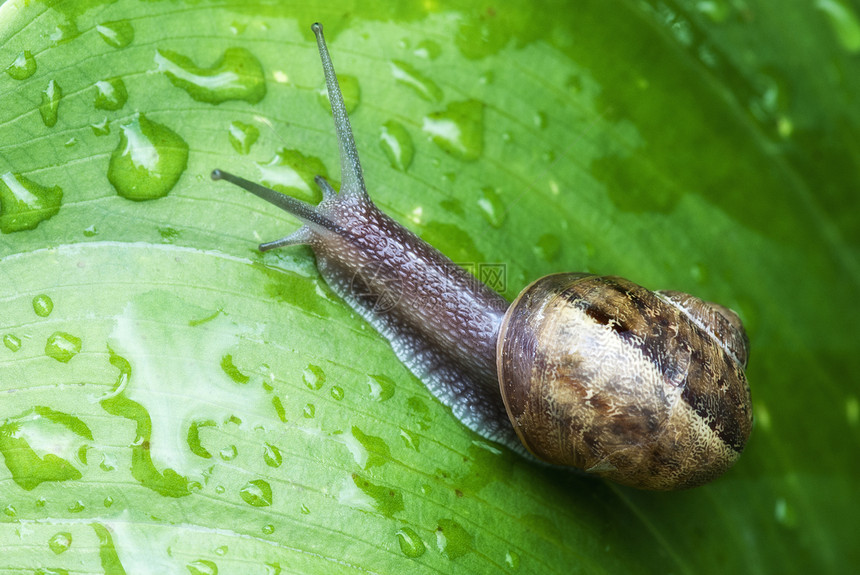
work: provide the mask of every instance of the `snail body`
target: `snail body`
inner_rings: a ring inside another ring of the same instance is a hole
[[[738,459],[752,427],[750,391],[744,374],[749,346],[738,316],[728,309],[680,292],[653,292],[622,278],[571,273],[546,276],[529,285],[511,304],[376,207],[367,194],[351,128],[319,23],[314,25],[340,146],[342,185],[338,193],[320,175],[316,178],[324,197],[316,207],[217,169],[212,178],[228,180],[300,218],[304,225],[288,237],[261,245],[261,250],[306,243],[314,250],[319,270],[328,285],[389,340],[395,353],[465,425],[487,438],[552,464],[570,466],[634,487],[663,490],[693,487],[718,477]]]

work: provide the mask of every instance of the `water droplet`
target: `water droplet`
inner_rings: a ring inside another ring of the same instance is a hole
[[[98,231],[95,225],[92,225],[83,230],[83,235],[86,237],[94,237],[98,235]]]
[[[391,398],[395,393],[396,385],[394,381],[385,375],[372,374],[367,377],[367,383],[369,387],[369,394],[372,399],[379,402],[384,402]]]
[[[264,453],[263,455],[265,463],[270,467],[277,468],[282,464],[283,458],[281,452],[276,446],[266,443],[264,446]]]
[[[553,234],[543,234],[538,240],[535,246],[535,253],[540,257],[547,262],[554,262],[558,257],[560,252],[561,244],[559,237]]]
[[[429,409],[425,402],[420,397],[414,396],[407,399],[407,406],[411,415],[416,421],[423,432],[429,429],[429,424],[431,420]]]
[[[103,110],[113,111],[121,109],[125,104],[128,98],[128,93],[122,78],[116,77],[106,80],[99,81],[95,83],[96,93],[94,103],[95,108]]]
[[[68,532],[59,532],[52,536],[49,542],[49,548],[56,554],[60,554],[68,550],[72,543],[72,535]]]
[[[539,111],[535,113],[533,118],[534,126],[539,129],[544,129],[547,125],[547,115],[543,112]]]
[[[487,222],[494,228],[500,228],[506,216],[506,209],[497,190],[488,186],[484,186],[481,191],[481,195],[477,202],[482,214]]]
[[[83,512],[86,508],[85,504],[80,500],[76,500],[68,505],[67,510],[71,513],[78,513]]]
[[[111,454],[106,454],[106,453],[102,455],[102,460],[99,465],[100,469],[104,471],[108,472],[112,471],[116,469],[117,462],[115,457]]]
[[[11,504],[8,504],[3,510],[4,515],[5,515],[12,518],[17,517],[17,511],[15,507]]]
[[[229,140],[234,149],[240,154],[245,155],[249,153],[251,148],[259,137],[259,130],[255,125],[247,124],[237,121],[231,123],[229,130]]]
[[[228,546],[227,545],[218,546],[215,550],[216,555],[223,556],[225,556],[229,550]]]
[[[186,438],[186,442],[188,445],[191,452],[197,456],[206,459],[208,459],[212,457],[211,453],[203,447],[200,437],[200,428],[207,427],[216,427],[215,421],[209,420],[203,421],[194,421],[190,424]]]
[[[234,365],[232,355],[227,354],[222,357],[220,365],[222,370],[229,376],[231,380],[238,384],[247,384],[251,378],[243,373]]]
[[[266,96],[266,84],[262,66],[257,58],[245,48],[231,47],[209,68],[198,67],[189,57],[176,52],[160,49],[156,51],[155,61],[158,70],[166,75],[173,85],[186,91],[195,101],[217,104],[231,100],[241,100],[254,104],[259,102]]]
[[[441,101],[443,97],[443,93],[436,83],[421,72],[406,62],[398,60],[393,60],[390,64],[391,73],[397,82],[406,86],[412,89],[423,99],[432,102],[437,102]]]
[[[300,508],[300,513],[304,515],[308,515],[310,514],[310,510],[307,506],[303,504]]]
[[[772,424],[772,419],[767,405],[757,400],[754,405],[755,420],[754,425],[764,431],[770,431]]]
[[[444,151],[461,160],[473,161],[481,156],[483,149],[483,103],[474,100],[459,102],[452,102],[445,111],[436,112],[424,117],[422,129],[431,137],[432,141]]]
[[[272,495],[271,486],[265,480],[251,480],[240,491],[240,495],[243,500],[251,506],[260,507],[270,506],[272,503]]]
[[[113,505],[114,501],[112,497],[108,496],[103,500],[103,504],[105,508],[109,508]]]
[[[405,171],[410,167],[414,157],[414,146],[413,141],[409,133],[403,125],[396,121],[390,120],[381,127],[379,143],[381,148],[387,156],[392,167],[401,171]]]
[[[191,575],[218,575],[218,570],[217,566],[214,562],[207,560],[197,560],[187,564],[186,566],[190,574]]]
[[[69,21],[57,24],[49,37],[53,46],[57,46],[65,43],[79,36],[80,34],[78,27],[74,21]]]
[[[695,5],[696,9],[716,23],[723,23],[730,13],[731,9],[725,0],[700,0]]]
[[[51,218],[59,212],[63,193],[59,186],[45,187],[21,175],[7,172],[0,177],[0,231],[6,233],[34,229],[42,222]]]
[[[20,339],[16,336],[12,334],[5,334],[3,338],[4,345],[12,352],[16,352],[21,349],[22,343]]]
[[[314,404],[308,403],[303,409],[303,417],[309,419],[314,418],[315,414],[315,408]]]
[[[216,494],[222,494],[226,492],[226,488],[220,485],[218,486],[216,486],[215,490]]]
[[[12,78],[16,80],[23,80],[28,78],[34,74],[37,67],[35,59],[29,50],[24,50],[16,58],[6,69],[6,73]]]
[[[860,53],[860,19],[849,4],[843,0],[817,0],[815,4],[816,8],[822,11],[827,16],[840,44],[844,50],[852,54]]]
[[[281,148],[267,164],[258,164],[262,184],[282,193],[293,196],[303,201],[316,204],[322,199],[322,195],[314,182],[315,175],[321,175],[328,180],[328,173],[322,161],[315,157],[307,156],[296,150]]]
[[[424,554],[426,548],[424,543],[415,531],[409,527],[404,527],[399,530],[396,533],[401,551],[406,557],[413,558],[417,558]]]
[[[351,435],[360,444],[360,449],[355,449],[356,446],[346,443],[353,455],[356,461],[362,468],[367,469],[387,463],[391,458],[390,449],[386,442],[380,437],[366,434],[356,426],[351,427]]]
[[[857,397],[853,396],[847,399],[845,405],[845,414],[849,425],[853,426],[857,426],[858,422],[860,422],[860,402]]]
[[[275,396],[272,399],[272,403],[278,417],[282,423],[287,423],[286,413],[282,403],[279,397]]]
[[[413,450],[417,452],[419,451],[420,440],[419,436],[412,433],[405,429],[401,428],[400,432],[400,436],[404,443],[406,447]]]
[[[106,117],[97,123],[89,124],[95,136],[99,137],[109,135],[110,133],[110,126]]]
[[[436,42],[432,40],[423,40],[418,44],[413,52],[417,57],[434,60],[440,55],[442,50],[440,45]]]
[[[176,183],[186,168],[189,149],[187,143],[177,134],[165,126],[148,119],[142,114],[137,114],[131,122],[121,126],[122,133],[119,144],[111,156],[108,173],[108,179],[121,197],[136,201],[152,200],[166,196]]]
[[[219,453],[220,458],[224,461],[232,461],[237,457],[238,453],[237,447],[234,445],[229,445],[221,450]]]
[[[774,515],[777,522],[786,527],[796,527],[798,520],[795,510],[783,497],[776,500],[774,511]]]
[[[116,21],[110,21],[96,26],[96,29],[104,41],[113,48],[121,49],[129,45],[134,39],[134,29],[130,22],[126,20],[120,20]]]
[[[330,389],[330,394],[332,398],[338,401],[342,400],[345,395],[344,389],[339,386],[332,386],[331,391]]]
[[[353,473],[344,485],[338,499],[339,503],[364,511],[377,512],[389,518],[398,512],[404,509],[403,497],[401,491],[385,486],[376,484],[357,474]]]
[[[519,569],[520,563],[520,558],[519,554],[511,550],[507,550],[505,558],[505,563],[509,568],[514,570]]]
[[[263,526],[262,531],[264,534],[269,535],[273,534],[275,531],[275,526],[271,524],[267,524]]]
[[[48,127],[53,127],[56,123],[58,119],[58,112],[60,101],[62,97],[62,90],[55,80],[51,80],[48,84],[47,88],[42,92],[42,101],[39,107],[40,114],[44,124]]]
[[[34,573],[34,575],[69,575],[69,573],[66,569],[58,568],[48,568],[42,567],[37,569]]]
[[[62,363],[67,363],[76,355],[81,351],[81,339],[67,333],[58,331],[52,334],[47,340],[45,350],[45,354]]]
[[[342,75],[338,74],[338,80],[343,97],[345,107],[348,114],[352,114],[360,103],[360,86],[357,78],[350,75]],[[323,84],[318,93],[319,97],[318,101],[323,108],[331,113],[331,108],[326,87]]]
[[[302,378],[306,386],[311,390],[318,390],[322,388],[325,382],[326,378],[325,374],[320,367],[312,364],[309,364],[303,371]]]
[[[464,555],[472,551],[474,547],[473,536],[468,532],[458,523],[449,519],[439,519],[436,531],[437,545],[438,550],[450,559],[455,559]]]

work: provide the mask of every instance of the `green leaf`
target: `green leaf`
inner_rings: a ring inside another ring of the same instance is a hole
[[[855,0],[572,1],[339,3],[317,2],[249,3],[7,0],[0,11],[0,250],[0,486],[0,571],[31,573],[290,573],[847,572],[858,563],[860,464],[860,358],[860,248],[860,4]],[[207,177],[216,166],[258,181],[267,176],[290,193],[309,194],[308,171],[338,172],[337,146],[310,23],[324,22],[336,68],[349,82],[352,121],[370,193],[381,208],[478,275],[503,263],[504,283],[494,284],[509,298],[541,274],[571,270],[621,275],[652,288],[684,290],[737,309],[749,329],[755,428],[745,453],[733,470],[711,485],[681,493],[639,492],[534,464],[467,431],[396,359],[389,345],[324,285],[305,247],[260,254],[255,246],[299,227],[289,215]]]

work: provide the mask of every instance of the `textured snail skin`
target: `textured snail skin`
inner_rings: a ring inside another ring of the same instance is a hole
[[[289,236],[260,246],[261,250],[307,243],[314,251],[320,273],[332,289],[389,340],[395,353],[464,424],[484,437],[553,464],[575,467],[620,483],[646,489],[676,489],[697,486],[722,474],[739,456],[751,430],[752,414],[749,389],[744,374],[748,343],[738,316],[728,309],[680,292],[652,292],[625,279],[584,274],[557,274],[535,281],[511,304],[377,208],[367,194],[352,132],[320,25],[314,24],[340,147],[342,183],[338,193],[320,176],[316,178],[324,199],[315,207],[220,170],[212,171],[213,180],[228,180],[298,217],[305,224]]]
[[[522,443],[537,457],[553,464],[573,466],[626,485],[647,489],[665,490],[693,487],[708,482],[725,472],[739,457],[752,427],[751,399],[742,364],[687,310],[634,283],[621,278],[578,274],[557,274],[541,278],[526,288],[509,308],[501,328],[498,350],[499,379],[508,414]],[[711,305],[683,293],[687,306],[699,308],[705,318]]]

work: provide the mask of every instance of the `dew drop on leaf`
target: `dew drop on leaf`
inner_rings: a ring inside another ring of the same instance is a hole
[[[65,332],[57,331],[52,334],[47,340],[45,348],[45,354],[62,363],[67,363],[76,355],[81,351],[82,342],[80,338]]]
[[[445,110],[432,113],[424,117],[422,128],[424,132],[430,136],[431,140],[445,152],[456,158],[467,161],[473,161],[479,158],[483,151],[483,104],[475,99],[461,102],[452,102]]]
[[[250,505],[256,507],[264,507],[272,505],[272,493],[271,486],[265,480],[251,480],[240,490],[240,495],[243,500]]]
[[[50,538],[48,545],[51,550],[56,554],[60,554],[69,549],[72,543],[72,535],[68,532],[58,532]]]
[[[237,447],[233,444],[222,449],[219,453],[220,458],[225,461],[232,461],[237,457],[238,453]]]
[[[314,182],[315,175],[321,175],[331,183],[325,166],[320,159],[310,156],[306,156],[297,150],[281,148],[268,163],[258,163],[261,183],[279,192],[287,194],[303,201],[317,204],[323,196]]]
[[[315,417],[315,408],[314,404],[308,403],[303,409],[303,417],[307,419],[311,419]]]
[[[259,137],[259,130],[255,125],[247,124],[237,121],[231,123],[229,130],[229,141],[238,154],[247,155],[253,145]]]
[[[17,517],[17,511],[15,507],[11,504],[8,504],[3,510],[3,514],[11,518],[13,518]]]
[[[434,60],[440,55],[442,50],[440,45],[436,42],[432,40],[422,40],[416,47],[413,53],[418,57],[427,59]]]
[[[105,22],[96,26],[96,30],[104,41],[113,48],[119,49],[128,46],[134,39],[134,29],[130,22],[126,20],[113,21]]]
[[[344,389],[337,385],[331,387],[330,393],[331,397],[336,400],[339,401],[343,399],[345,395]]]
[[[86,505],[80,500],[76,500],[68,505],[67,510],[71,513],[78,513],[82,512],[86,509]]]
[[[253,104],[261,101],[266,96],[266,84],[262,66],[257,58],[245,48],[231,47],[209,68],[198,67],[189,57],[170,50],[157,49],[155,59],[158,71],[164,73],[173,85],[184,90],[192,99],[202,102],[216,104],[231,100],[242,100]]]
[[[401,551],[406,557],[413,558],[417,558],[424,554],[426,548],[423,542],[416,532],[411,527],[404,527],[399,530],[396,533]]]
[[[326,381],[326,375],[320,367],[312,364],[309,364],[303,371],[302,378],[307,388],[314,391],[321,389]]]
[[[405,172],[411,166],[414,156],[414,147],[413,140],[404,126],[395,120],[390,120],[381,127],[379,141],[380,147],[386,155],[392,167]]]
[[[420,437],[407,430],[401,428],[400,432],[400,436],[403,441],[404,445],[408,448],[418,452],[420,444]]]
[[[23,176],[8,172],[0,176],[0,231],[7,233],[33,229],[37,227],[40,223],[56,215],[59,211],[63,194],[62,190],[59,186],[45,187]]]
[[[270,524],[267,524],[263,526],[262,530],[263,534],[270,535],[274,533],[275,529],[274,525]]]
[[[418,70],[406,62],[398,60],[393,60],[390,64],[391,73],[397,82],[410,88],[416,92],[423,99],[432,102],[440,102],[443,97],[443,92],[436,83]]]
[[[106,117],[101,121],[96,123],[90,124],[90,126],[95,136],[102,137],[110,134],[110,126]]]
[[[52,127],[57,123],[59,106],[62,95],[62,90],[55,80],[51,80],[48,84],[47,88],[42,92],[42,100],[39,109],[43,123],[48,127]]]
[[[6,348],[13,352],[16,352],[20,350],[22,345],[21,339],[12,334],[4,334],[3,341]]]
[[[449,519],[439,519],[436,531],[437,547],[440,552],[450,559],[455,559],[473,551],[474,547],[473,536],[467,531],[457,522]]]
[[[481,191],[481,195],[477,202],[479,208],[484,218],[492,227],[497,228],[501,227],[506,215],[506,209],[497,190],[488,186],[484,186]]]
[[[190,575],[218,575],[218,570],[217,565],[213,562],[206,560],[196,560],[186,565]]]
[[[506,566],[513,570],[519,569],[520,563],[520,558],[519,554],[511,550],[507,550],[505,558],[505,562]]]
[[[96,82],[96,94],[94,102],[94,108],[102,110],[113,111],[121,109],[127,101],[128,97],[128,93],[124,81],[118,77]]]
[[[142,114],[137,114],[132,121],[121,126],[122,133],[119,144],[111,156],[108,173],[108,179],[121,197],[136,201],[152,200],[166,196],[176,183],[187,166],[189,148],[186,142],[177,134],[162,124],[150,120]]]
[[[280,451],[276,446],[266,443],[264,446],[264,453],[263,455],[265,463],[270,467],[276,468],[282,465],[283,457]]]
[[[238,384],[246,384],[250,381],[250,377],[241,372],[235,365],[231,354],[222,355],[221,365],[221,369],[229,376],[231,380]]]
[[[369,387],[369,397],[375,401],[382,402],[386,401],[395,395],[395,381],[384,375],[372,374],[367,377],[367,383]]]
[[[28,78],[34,74],[37,67],[35,59],[29,50],[21,51],[16,58],[6,69],[7,74],[12,78],[16,80],[23,80]]]

